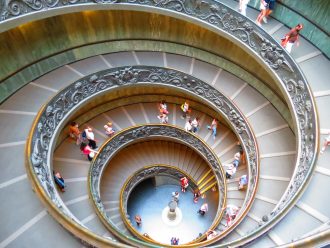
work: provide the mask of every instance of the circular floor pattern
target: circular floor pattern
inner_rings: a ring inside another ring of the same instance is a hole
[[[202,233],[206,232],[214,219],[217,207],[218,192],[207,192],[205,199],[200,199],[198,203],[194,205],[193,198],[193,192],[188,192],[182,193],[179,186],[175,185],[163,185],[154,187],[151,181],[146,180],[137,186],[132,193],[128,205],[128,212],[132,219],[131,220],[136,230],[142,234],[146,233],[153,239],[161,243],[170,244],[171,237],[178,237],[180,240],[180,245],[191,241],[196,238]],[[172,192],[179,191],[180,195],[178,207],[182,213],[182,220],[175,225],[169,225],[163,221],[162,214],[171,199]],[[207,202],[209,206],[209,212],[204,216],[200,216],[197,212],[204,202]],[[142,218],[142,225],[138,227],[134,221],[134,215],[139,214]]]
[[[162,214],[162,216],[161,216],[164,223],[169,226],[172,227],[179,225],[183,219],[183,215],[181,210],[178,206],[175,211],[176,215],[176,218],[172,220],[171,221],[168,217],[168,213],[170,210],[171,209],[167,206],[163,209]]]

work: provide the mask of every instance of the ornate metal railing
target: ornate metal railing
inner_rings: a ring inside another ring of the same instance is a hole
[[[188,189],[192,192],[198,188],[197,183],[191,176],[181,169],[174,166],[162,164],[156,164],[144,167],[136,172],[128,178],[124,184],[120,193],[120,209],[123,221],[131,232],[137,237],[141,239],[149,242],[150,239],[141,234],[135,229],[131,223],[131,217],[128,212],[128,208],[127,207],[129,198],[131,193],[138,184],[144,180],[151,177],[161,176],[170,177],[176,179],[178,185],[180,185],[180,178],[185,177],[189,178],[189,185]],[[205,239],[205,234],[191,241],[190,243],[195,243],[201,240]],[[223,214],[223,209],[220,213],[219,220]]]
[[[224,171],[217,156],[207,144],[198,137],[180,128],[169,125],[155,124],[147,124],[149,125],[136,126],[122,130],[102,145],[97,155],[93,161],[90,168],[88,177],[89,181],[89,190],[90,196],[93,201],[95,208],[103,222],[105,221],[110,230],[115,234],[119,230],[106,213],[101,197],[100,186],[102,175],[107,166],[111,166],[111,159],[122,149],[134,143],[144,141],[147,139],[171,140],[188,146],[200,155],[210,167],[212,169],[216,179],[220,193],[217,212],[212,224],[211,223],[210,228],[214,228],[219,224],[224,209],[226,205],[226,180]],[[148,239],[151,242],[164,247],[164,244]],[[129,191],[124,191],[124,199],[126,199]],[[140,177],[134,177],[138,180],[144,175],[140,172]],[[150,169],[155,172],[162,172],[156,169]],[[199,240],[203,239],[206,236],[202,236]]]
[[[52,161],[51,160],[57,137],[65,124],[67,119],[77,111],[82,105],[86,104],[95,97],[116,90],[120,87],[141,86],[146,87],[156,85],[160,87],[170,87],[174,90],[179,90],[197,96],[226,119],[238,136],[246,152],[250,181],[245,200],[242,207],[247,211],[252,203],[257,186],[259,169],[259,157],[255,138],[249,125],[235,105],[227,98],[213,87],[202,81],[187,74],[170,69],[155,67],[139,66],[127,67],[123,67],[110,69],[85,77],[69,86],[61,91],[49,101],[47,105],[39,112],[36,118],[30,135],[27,144],[27,168],[37,192],[50,209],[50,213],[60,219],[62,225],[91,244],[103,244],[111,241],[100,238],[96,238],[94,234],[90,233],[72,214],[66,207],[55,189],[54,183],[51,175]],[[237,221],[228,229],[233,228],[239,223],[240,219],[237,217]]]

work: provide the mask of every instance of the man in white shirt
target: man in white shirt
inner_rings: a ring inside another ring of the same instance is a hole
[[[236,173],[236,166],[235,168],[234,164],[229,164],[227,165],[226,174],[226,178],[229,179]]]
[[[199,208],[201,209],[197,212],[203,216],[205,215],[205,214],[208,210],[208,205],[209,204],[205,203]]]
[[[88,145],[93,149],[94,149],[98,148],[96,144],[95,137],[95,136],[91,127],[88,126],[84,131],[86,135],[87,140],[88,138],[89,143]]]
[[[192,122],[190,119],[186,122],[185,126],[185,130],[188,132],[192,132]]]

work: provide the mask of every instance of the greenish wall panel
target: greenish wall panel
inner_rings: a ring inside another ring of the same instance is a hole
[[[330,59],[330,35],[329,37],[330,29],[330,0],[282,0],[283,5],[279,3],[277,3],[274,11],[271,15],[284,24],[289,27],[293,27],[300,23],[304,23],[304,28],[301,33],[301,35],[311,42],[319,49]],[[251,0],[249,5],[259,10],[260,0]],[[289,7],[298,12],[298,13],[295,12],[286,7],[285,5],[289,6]],[[326,31],[324,32],[316,26],[322,27],[321,28]],[[313,21],[317,26],[312,23]],[[308,21],[311,20],[312,22]]]
[[[122,40],[89,45],[70,50],[67,51],[48,58],[30,66],[11,77],[0,84],[0,103],[26,84],[51,71],[61,66],[92,56],[122,51],[155,51],[172,53],[187,56],[193,57],[202,61],[212,64],[225,70],[235,75],[243,80],[259,91],[263,95],[274,105],[292,128],[292,119],[288,108],[276,94],[272,90],[250,73],[246,71],[239,66],[225,59],[211,53],[195,48],[179,44],[159,41],[141,40]]]
[[[312,20],[324,29],[329,33],[330,33],[330,1],[328,0],[298,0],[294,1],[290,0],[282,0],[282,2],[286,5],[287,5],[301,13],[305,16],[309,16],[307,17]]]

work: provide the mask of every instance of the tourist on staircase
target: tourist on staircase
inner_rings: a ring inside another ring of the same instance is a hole
[[[84,143],[81,143],[80,148],[80,149],[84,155],[86,155],[88,160],[91,161],[92,161],[96,153],[97,154],[98,152],[94,150],[88,145]]]
[[[246,175],[244,175],[240,177],[239,180],[238,190],[245,190],[248,184],[248,176]]]
[[[169,112],[167,108],[167,104],[166,104],[165,100],[162,100],[159,104],[159,112],[165,113],[167,116],[169,113]]]
[[[208,240],[210,240],[214,238],[218,235],[217,231],[209,229],[206,233],[207,239]]]
[[[235,168],[234,164],[228,164],[223,166],[227,167],[226,170],[226,178],[229,179],[233,177],[236,172],[236,166]]]
[[[207,125],[207,129],[211,130],[212,132],[212,136],[214,140],[217,134],[217,129],[218,123],[216,119],[213,119],[211,125]]]
[[[179,200],[179,192],[175,191],[177,192],[172,192],[172,196],[173,200],[177,202],[178,204]]]
[[[237,147],[239,152],[241,156],[240,156],[242,164],[246,164],[246,159],[242,145],[238,140],[237,145]]]
[[[188,119],[186,122],[185,127],[185,131],[190,132],[192,132],[193,128],[191,119]]]
[[[328,135],[325,139],[322,147],[322,148],[320,152],[320,154],[323,154],[325,150],[327,147],[328,146],[330,145],[330,131]]]
[[[243,151],[240,151],[236,153],[235,152],[233,164],[236,168],[239,166],[241,160],[242,154],[243,156]]]
[[[296,43],[298,47],[299,45],[299,33],[303,28],[303,24],[298,24],[297,26],[292,29],[286,34],[284,38],[281,39],[281,45],[286,49],[288,53],[291,53],[293,45]]]
[[[199,189],[195,189],[194,191],[193,198],[194,203],[197,203],[199,198],[201,195],[200,190]]]
[[[171,245],[178,245],[179,243],[179,238],[173,237],[171,239]]]
[[[82,135],[86,137],[88,141],[88,145],[93,149],[95,149],[99,147],[96,145],[96,141],[95,136],[91,127],[88,126],[84,131]]]
[[[183,119],[187,117],[187,114],[190,114],[191,110],[189,107],[189,103],[186,101],[181,105],[181,109],[183,113],[182,116]]]
[[[239,0],[239,11],[242,15],[246,16],[246,12],[247,6],[250,0]]]
[[[226,227],[229,227],[232,223],[233,221],[236,217],[240,209],[241,208],[234,205],[230,204],[228,205],[227,206],[225,211],[226,219]]]
[[[135,215],[135,219],[137,226],[140,226],[142,223],[142,219],[140,215]]]
[[[209,204],[205,203],[204,204],[203,203],[198,211],[199,214],[203,216],[204,216],[207,211],[208,213],[208,205]]]
[[[189,185],[189,181],[188,181],[187,177],[184,177],[180,178],[181,187],[181,191],[184,192],[185,192]]]
[[[63,192],[65,192],[65,188],[66,186],[63,178],[59,172],[54,173],[56,172],[54,171],[53,170],[54,180],[55,182],[61,190]]]
[[[166,113],[164,112],[160,112],[160,113],[157,117],[160,121],[161,124],[167,124],[168,122],[168,117]]]
[[[81,133],[79,129],[79,125],[75,122],[71,122],[70,126],[69,127],[69,135],[71,139],[72,140],[78,145],[80,145],[81,139],[80,134],[81,136]]]
[[[105,125],[104,126],[104,127],[106,135],[108,135],[110,137],[114,135],[115,131],[112,126],[112,124],[113,123],[109,122]]]
[[[199,130],[200,121],[199,117],[198,117],[194,118],[194,119],[191,123],[192,128],[192,132],[195,133]]]

